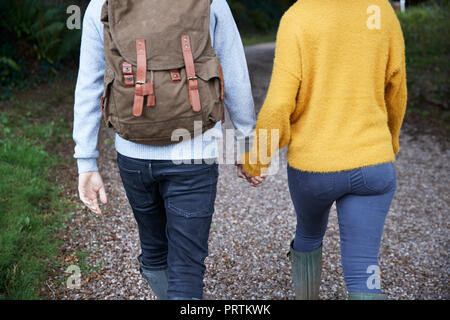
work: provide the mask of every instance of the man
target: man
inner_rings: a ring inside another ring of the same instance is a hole
[[[167,146],[153,146],[138,144],[124,139],[116,134],[115,143],[121,177],[138,225],[142,252],[139,257],[140,271],[159,299],[203,299],[203,276],[205,269],[204,261],[208,253],[208,238],[215,200],[218,175],[218,165],[209,161],[219,156],[217,136],[221,134],[221,124],[217,123],[214,128],[190,140]],[[75,157],[78,162],[80,199],[95,213],[102,214],[97,199],[97,193],[102,203],[107,203],[106,192],[96,162],[98,156],[97,145],[101,114],[99,103],[104,87],[105,61],[103,43],[103,26],[101,22],[101,12],[104,0],[92,0],[87,9],[84,20],[79,73],[75,95],[74,122]],[[255,123],[254,107],[246,60],[240,36],[226,0],[213,0],[210,13],[210,33],[213,46],[221,62],[226,90],[225,104],[233,124],[243,137],[250,135]]]

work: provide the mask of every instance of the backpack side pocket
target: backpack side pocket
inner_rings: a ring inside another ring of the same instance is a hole
[[[109,127],[113,127],[111,120],[111,110],[113,101],[112,92],[112,88],[115,77],[114,78],[114,73],[111,69],[107,68],[105,71],[104,82],[104,92],[101,98],[101,107],[103,118],[105,122],[105,124]]]

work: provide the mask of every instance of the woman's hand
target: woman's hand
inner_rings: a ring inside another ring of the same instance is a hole
[[[239,177],[248,181],[251,185],[251,186],[256,187],[260,184],[263,183],[266,177],[266,175],[257,176],[253,177],[246,172],[243,168],[242,164],[236,164],[236,165],[238,172],[238,177]]]

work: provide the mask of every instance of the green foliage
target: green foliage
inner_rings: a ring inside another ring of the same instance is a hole
[[[450,41],[448,35],[450,31],[450,21],[449,6],[445,7],[434,4],[424,6],[412,7],[404,13],[399,13],[399,17],[404,33],[407,52],[408,63],[417,66],[424,66],[437,59],[441,59],[444,64],[444,56],[449,54],[449,45]]]
[[[0,56],[0,84],[6,81],[11,76],[12,76],[13,72],[18,71],[20,69],[17,63],[12,59],[4,56]],[[5,100],[5,99],[10,97],[10,93],[9,90],[3,90],[0,94],[0,100]],[[2,89],[2,86],[0,85],[0,89]]]
[[[15,63],[15,61],[10,58],[4,57],[0,57],[0,64],[1,64],[15,70],[19,70],[19,66]]]
[[[70,132],[64,122],[50,121],[43,122],[35,115],[44,114],[44,110],[49,110],[49,105],[33,103],[23,105],[14,99],[9,103],[11,107],[3,109],[0,115],[0,251],[0,299],[37,299],[49,265],[54,264],[54,260],[58,253],[59,242],[54,239],[54,235],[61,228],[68,205],[60,196],[59,187],[51,182],[52,169],[61,162],[58,157],[50,154],[44,149],[48,146],[52,145],[60,138],[68,139]]]
[[[427,2],[430,0],[407,0],[406,3],[408,5],[414,5],[412,6]],[[398,1],[400,0],[396,0]]]
[[[450,39],[448,36],[450,33],[450,6],[448,1],[444,1],[438,2],[434,1],[415,7],[411,7],[404,13],[399,13],[399,19],[401,23],[405,39],[410,104],[415,105],[433,104],[448,109],[448,101],[450,100],[448,70],[450,70],[449,56],[450,54]]]
[[[1,141],[0,156],[0,174],[2,178],[0,184],[0,237],[0,293],[8,299],[31,299],[37,296],[36,288],[40,288],[42,277],[46,269],[46,258],[56,252],[56,243],[48,240],[54,229],[51,220],[55,220],[50,211],[48,201],[54,201],[56,197],[55,190],[46,179],[48,172],[46,163],[51,164],[52,160],[48,154],[40,148],[25,141],[9,139]]]
[[[290,0],[229,0],[228,2],[239,27],[240,30],[246,35],[266,33],[274,32],[278,26],[279,20],[286,9],[296,1]]]
[[[46,81],[59,70],[62,69],[62,63],[74,58],[78,54],[81,37],[81,30],[68,30],[66,26],[66,5],[59,2],[51,1],[19,0],[1,0],[0,5],[0,101],[11,98],[11,88],[23,88]]]
[[[66,19],[65,6],[47,6],[43,1],[25,0],[2,0],[0,8],[2,13],[0,22],[0,26],[8,32],[10,38],[27,50],[31,49],[35,57],[39,60],[46,60],[52,64],[63,59],[67,53],[78,48],[80,36],[80,32],[67,30],[65,23]]]

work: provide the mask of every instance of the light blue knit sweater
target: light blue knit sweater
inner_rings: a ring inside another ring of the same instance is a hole
[[[75,94],[73,137],[76,145],[74,156],[77,160],[79,173],[98,171],[97,160],[99,153],[97,149],[99,128],[102,117],[99,103],[103,90],[103,80],[105,65],[103,42],[103,25],[100,20],[101,10],[104,0],[91,0],[84,17],[79,71]],[[225,104],[234,127],[244,136],[250,136],[255,124],[255,112],[246,60],[241,39],[230,9],[226,0],[214,0],[211,6],[211,17],[210,32],[213,46],[221,62],[224,74],[226,93]],[[221,124],[219,122],[215,127],[192,140],[169,146],[150,146],[138,144],[125,140],[116,134],[115,139],[115,145],[117,152],[133,158],[159,160],[179,160],[213,158],[217,157],[219,153],[217,138],[222,136]]]

